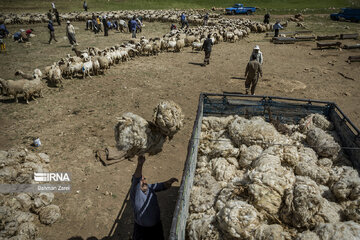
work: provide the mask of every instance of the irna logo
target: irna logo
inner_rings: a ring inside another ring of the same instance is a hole
[[[52,182],[50,181],[57,182],[70,182],[70,178],[68,173],[34,173],[34,180],[40,182]]]

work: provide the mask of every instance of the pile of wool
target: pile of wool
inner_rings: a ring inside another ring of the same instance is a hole
[[[292,189],[287,190],[284,197],[284,203],[280,211],[281,220],[294,227],[299,228],[308,228],[306,229],[314,228],[318,223],[325,222],[340,222],[340,217],[339,213],[341,209],[340,205],[335,203],[331,203],[321,196],[321,192],[318,185],[314,181],[307,177],[297,176],[296,181]]]
[[[315,114],[311,114],[300,120],[299,124],[299,128],[301,132],[306,132],[310,129],[314,127],[320,128],[321,129],[325,131],[329,131],[333,130],[334,127],[332,123],[326,119],[323,115],[317,113]]]
[[[295,181],[295,176],[293,172],[281,166],[281,162],[278,152],[280,151],[279,147],[271,147],[263,152],[258,159],[253,162],[253,169],[248,172],[249,183],[248,184],[248,193],[250,196],[251,201],[257,209],[260,212],[266,211],[270,216],[276,216],[280,208],[282,202],[282,198],[286,190],[291,189]]]
[[[187,224],[187,235],[189,239],[300,239],[332,239],[332,226],[338,223],[344,224],[345,228],[360,228],[360,213],[359,209],[360,199],[360,179],[357,171],[351,167],[351,163],[344,152],[340,150],[340,140],[336,132],[332,132],[333,126],[323,115],[313,114],[301,120],[299,124],[282,124],[287,130],[283,131],[279,124],[275,123],[276,127],[259,116],[248,119],[238,116],[216,117],[203,117],[201,139],[199,144],[197,162],[192,192],[190,200],[190,214]],[[349,224],[342,221],[354,221]]]
[[[313,147],[317,154],[322,157],[335,158],[338,154],[340,150],[340,146],[334,139],[331,135],[327,133],[323,130],[321,128],[313,127],[307,133],[306,142],[312,147]]]
[[[188,217],[187,223],[187,231],[192,240],[215,240],[220,239],[221,234],[220,234],[218,229],[216,226],[216,216],[214,211],[211,215],[202,213],[192,214]]]
[[[321,223],[315,228],[314,232],[319,236],[321,240],[343,239],[350,240],[358,240],[360,237],[360,225],[352,221],[347,221],[347,222],[325,223]]]
[[[299,160],[296,165],[295,167],[295,171],[296,175],[302,176],[306,176],[310,178],[319,184],[325,184],[327,183],[329,179],[330,173],[329,174],[330,169],[329,164],[331,167],[331,160],[329,159],[324,158],[319,161],[315,152],[310,148],[304,147],[306,148],[301,148],[299,152],[298,151],[299,156]]]
[[[153,155],[159,153],[162,149],[163,144],[166,140],[166,136],[161,133],[158,128],[138,115],[129,112],[122,115],[115,127],[115,134],[116,146],[118,150],[126,152],[126,157],[132,158],[136,155],[142,155],[146,153]]]
[[[236,146],[240,146],[244,144],[248,146],[255,145],[259,145],[263,147],[268,147],[268,145],[277,144],[287,144],[288,142],[287,138],[278,132],[274,126],[270,123],[266,122],[262,117],[254,117],[248,120],[248,119],[241,117],[237,116],[231,122],[228,126],[228,132],[231,139],[235,144]]]
[[[343,167],[337,167],[332,171],[331,182],[331,189],[336,198],[340,201],[349,200],[353,200],[360,199],[360,178],[358,172],[354,169],[350,167],[345,166]]]
[[[205,174],[201,174],[201,177],[197,177],[200,179],[195,179],[195,184],[192,189],[192,192],[190,196],[190,207],[189,205],[190,212],[194,212],[199,213],[210,211],[213,207],[215,203],[215,198],[221,189],[221,187],[220,183],[215,180],[215,178],[208,173],[203,173]]]
[[[55,205],[51,205],[54,198],[54,194],[50,192],[44,192],[42,193],[10,193],[0,194],[0,239],[25,239],[30,240],[39,239],[37,226],[34,222],[36,218],[39,218],[40,222],[49,225],[55,222],[61,217],[60,208]],[[0,184],[33,184],[37,183],[32,178],[33,172],[48,172],[49,167],[48,164],[50,160],[48,155],[44,153],[34,153],[24,149],[15,148],[7,151],[0,151]],[[51,206],[57,211],[46,211]]]
[[[260,213],[251,205],[243,201],[229,200],[231,201],[226,202],[225,206],[217,213],[217,220],[219,227],[224,233],[230,237],[243,239],[247,239],[251,237],[259,226],[262,217]]]
[[[267,225],[269,224],[261,224],[256,230],[254,236],[255,239],[258,240],[291,240],[291,236],[290,233],[286,232],[281,225],[275,224]]]
[[[164,135],[169,136],[169,138],[172,138],[183,126],[184,116],[181,109],[175,102],[171,101],[161,101],[154,110],[153,122],[160,130]]]

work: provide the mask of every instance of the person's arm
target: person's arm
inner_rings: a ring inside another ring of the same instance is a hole
[[[245,76],[246,77],[247,77],[249,70],[249,62],[246,67]]]
[[[145,161],[146,160],[144,156],[138,156],[138,163],[135,171],[133,175],[136,178],[141,178],[142,176],[142,171],[143,165]]]
[[[153,184],[149,184],[148,186],[156,192],[157,192],[169,189],[174,182],[178,182],[178,179],[174,178],[172,178],[164,182]]]
[[[262,67],[259,63],[259,71],[261,78],[263,76],[262,73]]]

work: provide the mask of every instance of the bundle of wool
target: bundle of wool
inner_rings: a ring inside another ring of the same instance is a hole
[[[312,128],[315,127],[317,127],[325,131],[330,131],[334,128],[332,123],[325,118],[325,116],[317,113],[315,114],[311,114],[300,120],[299,125],[299,127],[300,131],[305,132],[306,132]]]
[[[354,169],[350,167],[345,166],[345,167],[336,168],[332,173],[331,179],[332,181],[331,189],[334,194],[338,200],[343,201],[348,199],[353,200],[360,199],[360,178],[358,172]]]
[[[243,168],[245,168],[251,165],[252,162],[259,157],[263,150],[261,146],[257,145],[252,145],[248,147],[244,144],[242,144],[239,149],[240,150],[239,166]]]
[[[307,228],[307,229],[315,227],[319,222],[333,222],[340,221],[339,211],[340,209],[330,204],[326,199],[321,196],[321,192],[318,186],[314,181],[307,177],[297,176],[293,189],[286,191],[285,195],[285,200],[283,205],[280,211],[280,216],[283,221],[288,224],[294,227],[301,228]]]
[[[203,117],[202,121],[202,125],[201,129],[203,133],[204,132],[210,130],[215,131],[219,131],[227,129],[228,125],[234,118],[234,116],[230,115],[231,116],[223,117],[213,117],[211,116]]]
[[[266,147],[273,144],[284,144],[288,143],[286,137],[280,134],[273,125],[267,122],[261,117],[254,117],[249,120],[242,117],[236,116],[234,120],[229,124],[228,128],[229,136],[237,146],[242,146],[240,145],[245,144],[248,146],[255,145],[259,145],[263,147]]]
[[[339,239],[354,240],[358,240],[360,235],[360,224],[356,223],[352,221],[347,221],[347,222],[325,223],[321,223],[317,225],[314,231],[319,237],[322,240],[332,240]]]
[[[277,214],[281,205],[282,201],[282,197],[287,189],[291,189],[295,181],[295,176],[293,172],[281,166],[281,161],[279,156],[272,154],[277,150],[270,149],[266,149],[261,155],[258,159],[253,162],[253,169],[249,171],[248,176],[250,180],[248,187],[248,192],[251,197],[251,200],[255,207],[260,211],[265,211],[271,215]]]
[[[239,238],[246,239],[251,237],[259,226],[261,219],[261,214],[251,205],[243,201],[232,200],[227,202],[223,208],[217,213],[217,222],[221,230],[223,231],[231,237],[235,238]]]
[[[301,233],[298,233],[295,238],[295,240],[320,240],[320,239],[317,234],[311,231],[308,230]]]
[[[291,240],[291,237],[289,233],[285,231],[284,230],[282,226],[277,224],[267,225],[269,224],[262,224],[256,229],[254,237],[255,240]]]
[[[351,220],[360,224],[360,199],[358,199],[354,201],[350,201],[347,203],[346,204],[343,211],[343,214],[346,219],[347,220]]]
[[[211,164],[213,172],[213,174],[218,181],[227,181],[233,178],[237,175],[237,169],[235,165],[231,164],[227,159],[223,158],[215,158],[211,160]]]
[[[184,116],[181,109],[179,105],[172,101],[162,101],[156,106],[154,110],[153,121],[156,126],[160,129],[161,133],[167,136],[171,139],[183,126]]]
[[[314,148],[318,155],[322,157],[335,158],[341,149],[339,144],[336,142],[332,136],[328,134],[323,130],[319,128],[315,127],[313,127],[307,132],[307,136],[306,140],[309,145]]]
[[[166,136],[161,133],[152,123],[147,121],[139,116],[129,112],[122,115],[115,127],[115,134],[116,146],[118,150],[126,152],[125,156],[130,158],[136,155],[142,155],[146,153],[152,155],[156,154],[162,150],[162,146],[166,139]]]
[[[221,236],[218,230],[214,225],[216,225],[216,218],[215,213],[210,215],[199,213],[201,214],[191,214],[188,218],[187,230],[188,236],[190,240],[216,240],[221,239],[220,236]]]

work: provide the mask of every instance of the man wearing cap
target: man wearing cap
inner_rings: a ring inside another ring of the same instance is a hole
[[[68,19],[67,23],[66,32],[68,38],[71,45],[78,45],[76,41],[75,34],[75,30],[73,26]]]
[[[50,45],[53,38],[56,43],[57,41],[55,37],[54,28],[51,20],[49,20],[48,25],[48,27],[50,35],[49,43]]]
[[[279,30],[282,29],[283,29],[283,28],[280,23],[280,21],[276,21],[276,22],[273,27],[273,28],[275,32],[275,33],[274,37],[278,37],[279,35]]]
[[[263,56],[258,45],[257,44],[254,48],[252,53],[250,57],[250,61],[254,60],[258,61],[262,66],[263,62]]]
[[[245,73],[246,80],[245,83],[246,94],[248,94],[248,91],[251,85],[251,95],[254,95],[255,90],[260,74],[262,77],[262,68],[260,64],[257,60],[252,60],[248,62]]]
[[[132,178],[132,182],[130,190],[130,201],[132,205],[134,212],[134,216],[135,220],[134,225],[133,240],[164,240],[164,236],[163,229],[160,217],[160,209],[157,198],[156,193],[157,192],[169,189],[174,182],[178,182],[178,179],[172,178],[167,181],[160,183],[152,184],[148,184],[145,177],[142,174],[142,170],[145,160],[145,156],[139,156],[137,166]]]

